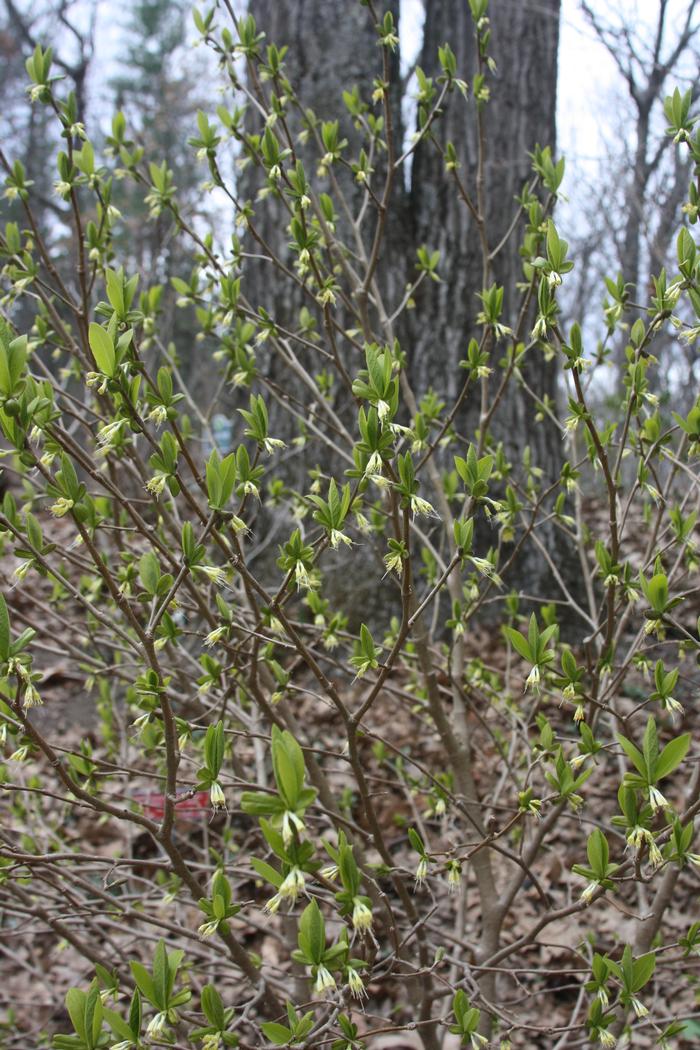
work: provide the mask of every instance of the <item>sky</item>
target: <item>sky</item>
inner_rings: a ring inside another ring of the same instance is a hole
[[[559,149],[573,159],[586,158],[591,163],[600,157],[603,151],[603,136],[607,121],[604,110],[609,103],[610,90],[616,81],[616,70],[613,60],[597,40],[581,11],[578,0],[562,0],[560,39],[560,71],[558,109]],[[420,45],[420,36],[423,13],[423,0],[401,0],[402,57],[406,67],[414,60]],[[617,7],[631,6],[628,0],[623,0]]]
[[[563,192],[576,199],[581,184],[596,179],[600,164],[615,141],[627,102],[619,73],[612,58],[598,39],[580,9],[580,0],[561,0],[561,13],[558,100],[558,152],[567,157],[567,175]],[[98,7],[98,51],[92,88],[97,90],[99,112],[107,102],[107,82],[117,71],[113,57],[119,49],[118,37],[125,18],[115,15],[114,0],[100,0]],[[614,5],[605,0],[592,0],[592,6],[607,19],[625,18],[642,37],[650,38],[658,0],[615,0]],[[416,58],[420,47],[424,0],[401,0],[401,41],[403,66],[409,66]],[[671,15],[684,8],[688,0],[667,0]],[[88,3],[78,0],[73,7],[74,16],[82,13],[87,17]],[[42,0],[24,0],[24,6],[39,6]],[[536,17],[537,0],[521,0],[530,4]],[[234,0],[235,6],[243,11],[245,0]]]
[[[557,129],[557,153],[566,157],[566,172],[563,188],[564,197],[557,207],[557,221],[566,237],[580,231],[581,220],[592,197],[591,190],[599,183],[601,170],[612,152],[619,164],[621,131],[631,106],[626,86],[613,59],[582,12],[580,0],[561,0]],[[625,22],[630,27],[642,50],[653,41],[660,0],[591,0],[591,8],[607,23]],[[424,0],[401,0],[402,61],[407,68],[416,58],[420,47]],[[671,44],[681,14],[685,14],[687,0],[668,0],[666,48]],[[691,66],[669,77],[665,87],[666,94],[671,92],[677,80],[684,89],[682,75],[696,75],[696,69]],[[663,115],[657,114],[658,132],[663,133]],[[536,12],[538,0],[522,0]]]
[[[590,175],[605,152],[605,142],[615,130],[615,91],[619,92],[619,74],[611,57],[596,38],[580,9],[579,0],[562,0],[560,39],[560,74],[558,92],[558,149],[577,165],[582,164]],[[423,16],[423,0],[401,0],[401,18],[402,58],[405,66],[411,65],[419,51]],[[98,10],[98,27],[100,80],[106,80],[105,69],[110,67],[110,53],[118,35],[119,18],[114,18],[114,7],[111,0],[101,0]],[[602,0],[595,0],[593,5],[599,12],[609,6],[611,18],[621,15],[630,18],[632,26],[650,26],[658,0],[617,0],[613,6]],[[670,10],[681,8],[687,0],[669,0]],[[243,9],[242,0],[237,0],[236,6]]]

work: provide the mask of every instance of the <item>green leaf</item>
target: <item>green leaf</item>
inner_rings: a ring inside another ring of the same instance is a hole
[[[167,996],[168,1000],[165,1005],[176,1005],[176,1001],[185,1001],[189,1000],[191,993],[189,989],[182,989],[176,996],[172,1003],[169,1002],[174,985],[178,969],[184,957],[185,953],[183,949],[176,949],[170,952],[166,952],[167,966]]]
[[[123,274],[107,269],[105,274],[107,295],[111,305],[120,317],[124,316],[125,308],[122,280]]]
[[[70,988],[65,997],[65,1004],[75,1031],[81,1038],[85,1042],[87,1042],[87,1034],[85,1024],[85,1008],[87,1000],[87,994],[79,988]]]
[[[655,765],[654,771],[654,779],[659,780],[667,776],[671,773],[678,767],[685,757],[689,749],[691,738],[690,734],[686,733],[670,741],[663,749]]]
[[[538,649],[539,633],[536,616],[532,613],[529,620],[528,627],[528,633],[527,638],[533,661],[534,659],[535,661]]]
[[[609,847],[605,836],[600,829],[596,828],[591,834],[588,839],[587,846],[587,854],[590,866],[597,876],[603,875],[607,869],[609,856]]]
[[[4,596],[0,593],[0,659],[5,662],[10,654],[10,626],[8,610]]]
[[[0,317],[0,393],[8,395],[12,392],[12,383],[9,362],[10,358],[9,345],[11,341],[11,331],[5,322]]]
[[[635,959],[632,970],[632,980],[633,986],[632,991],[638,991],[648,983],[654,973],[656,964],[656,955],[653,951]]]
[[[169,972],[167,950],[164,941],[161,939],[156,947],[153,959],[153,983],[156,996],[156,1001],[155,1005],[162,1010],[167,1007],[169,995]]]
[[[153,980],[151,976],[143,965],[135,961],[131,961],[130,964],[132,975],[139,990],[146,999],[154,1006],[158,1006],[155,988]]]
[[[113,378],[115,370],[116,354],[112,339],[106,330],[99,324],[91,322],[89,328],[89,342],[98,369],[109,378]]]
[[[286,808],[284,803],[275,794],[266,794],[262,792],[249,792],[247,791],[242,793],[241,800],[241,807],[244,813],[257,816],[264,815],[270,815],[280,813]]]
[[[288,1044],[292,1036],[291,1030],[284,1026],[275,1022],[265,1022],[261,1024],[261,1028],[266,1038],[276,1045],[283,1046]]]
[[[322,961],[323,953],[325,949],[325,925],[323,917],[315,898],[305,909],[299,921],[299,948],[306,953],[313,963],[318,964]]]
[[[648,773],[644,757],[632,742],[621,734],[617,734],[616,737],[619,743],[641,776],[646,780]]]
[[[223,1031],[226,1024],[223,1003],[220,995],[217,989],[212,985],[208,984],[203,987],[201,994],[201,1001],[202,1011],[213,1026],[219,1031]]]
[[[649,716],[643,739],[643,756],[650,779],[653,775],[654,768],[659,754],[658,735],[655,721],[653,716]]]
[[[207,769],[214,778],[218,777],[223,762],[225,741],[223,721],[220,721],[214,725],[210,725],[207,729],[204,747],[205,758]]]
[[[132,997],[129,1013],[129,1024],[133,1033],[136,1035],[140,1032],[142,1015],[141,996],[138,988],[136,988]]]
[[[64,454],[61,458],[60,478],[63,489],[70,498],[75,499],[78,497],[79,489],[79,481],[73,464],[69,457]]]
[[[282,731],[276,726],[272,727],[272,757],[275,776],[280,792],[291,809],[296,809],[300,792],[304,784],[305,768],[301,748],[292,735],[286,730]]]
[[[533,663],[534,661],[532,657],[530,647],[527,641],[521,633],[515,629],[504,625],[502,629],[507,639],[520,656],[528,662]]]
[[[262,878],[269,882],[274,888],[278,890],[282,884],[283,878],[273,867],[266,862],[257,858],[251,858],[250,862],[251,866],[257,873]]]
[[[135,1033],[130,1027],[128,1023],[115,1011],[108,1008],[104,1008],[104,1016],[112,1032],[121,1040],[133,1042]]]
[[[160,576],[160,571],[158,559],[154,552],[150,551],[142,556],[139,563],[139,573],[141,581],[145,591],[151,596],[156,594],[158,583]]]
[[[24,370],[28,354],[27,336],[21,336],[13,339],[11,329],[0,319],[0,393],[9,396],[14,393]]]
[[[647,596],[654,611],[661,613],[665,610],[668,603],[668,581],[665,574],[659,573],[652,577],[648,585]]]
[[[102,1029],[103,1015],[103,1011],[98,984],[94,980],[87,997],[85,1009],[85,1027],[88,1040],[88,1044],[91,1049],[97,1046],[100,1033]]]
[[[424,843],[420,835],[413,827],[409,827],[407,833],[409,840],[416,851],[422,858],[427,856]]]

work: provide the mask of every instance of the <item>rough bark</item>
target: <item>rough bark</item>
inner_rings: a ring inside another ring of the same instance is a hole
[[[524,280],[520,248],[524,221],[521,217],[507,241],[486,267],[477,223],[461,198],[438,150],[427,140],[417,151],[411,180],[412,242],[439,249],[441,283],[425,282],[420,290],[407,347],[413,384],[419,394],[432,386],[451,403],[463,384],[465,372],[458,367],[472,336],[478,340],[482,331],[476,321],[481,306],[476,294],[494,282],[504,287],[503,323],[515,327],[522,296],[516,285]],[[481,201],[489,253],[494,253],[507,234],[517,210],[516,199],[532,176],[529,155],[536,145],[556,147],[556,91],[560,1],[550,0],[536,5],[518,0],[502,0],[489,6],[492,36],[488,52],[496,61],[496,72],[486,74],[491,97],[483,111],[482,152],[483,189]],[[512,381],[491,420],[490,437],[502,445],[517,474],[526,444],[530,448],[531,462],[543,471],[543,483],[555,482],[564,457],[559,431],[547,418],[535,425],[535,404],[523,386]],[[458,73],[472,85],[478,65],[474,28],[467,5],[454,0],[429,0],[420,65],[429,76],[439,75],[437,47],[447,39],[456,54]],[[474,103],[453,92],[434,134],[442,146],[452,141],[459,161],[458,177],[479,208],[479,133]],[[537,397],[557,399],[559,367],[534,348],[526,356],[521,369],[526,385]],[[529,593],[539,592],[549,571],[534,548],[522,555],[507,583]],[[474,385],[457,419],[458,430],[473,442],[479,426],[481,391]],[[544,539],[567,578],[575,573],[572,558],[553,529]],[[502,374],[498,366],[506,347],[506,340],[492,349],[489,397],[493,396]],[[482,527],[478,542],[485,547],[495,542],[495,533]],[[521,334],[528,342],[532,310]]]
[[[484,111],[484,189],[486,234],[491,252],[499,244],[509,227],[517,206],[515,200],[532,174],[528,155],[536,144],[555,146],[555,126],[559,0],[534,5],[517,0],[502,0],[491,6],[492,43],[489,49],[497,64],[495,75],[488,77],[492,96]],[[412,334],[411,369],[415,385],[420,391],[433,384],[451,400],[462,385],[464,374],[458,367],[471,337],[480,338],[475,319],[480,307],[477,295],[483,288],[483,260],[477,226],[444,169],[442,158],[428,142],[416,151],[411,190],[415,242],[441,250],[441,284],[424,283],[416,308],[417,327]],[[437,47],[447,39],[455,52],[459,73],[471,84],[476,70],[476,45],[468,5],[454,0],[428,0],[421,65],[430,76],[438,74]],[[519,458],[519,445],[534,444],[538,463],[552,468],[558,458],[558,443],[549,428],[532,428],[532,400],[514,390],[506,397],[494,420],[494,433],[508,445],[507,451]],[[441,143],[453,142],[460,164],[459,177],[476,197],[478,135],[474,107],[454,92],[435,133]],[[519,298],[515,284],[523,279],[519,250],[522,222],[495,258],[488,279],[505,287],[503,321],[513,326]],[[536,353],[529,354],[524,370],[526,381],[539,394],[556,395],[557,372]]]
[[[524,278],[519,250],[524,222],[520,220],[484,272],[482,247],[475,222],[460,197],[434,142],[426,140],[415,151],[409,184],[401,177],[394,186],[380,271],[390,275],[387,302],[395,304],[421,244],[441,251],[440,282],[424,281],[416,296],[416,310],[396,327],[417,398],[431,387],[451,403],[466,376],[459,366],[471,337],[480,337],[478,292],[494,281],[505,288],[503,323],[514,325],[521,298],[516,286]],[[532,176],[529,156],[536,144],[555,146],[556,90],[560,0],[543,0],[535,5],[521,0],[500,0],[490,6],[492,39],[488,50],[498,68],[486,77],[492,95],[483,112],[483,210],[490,251],[503,241],[517,210],[516,199]],[[379,68],[376,35],[367,8],[339,0],[255,0],[250,9],[269,40],[289,46],[285,67],[302,100],[321,119],[343,115],[342,89],[359,83],[367,97]],[[533,464],[542,469],[545,480],[555,481],[563,456],[559,432],[548,420],[534,425],[535,404],[525,389],[513,381],[493,417],[490,433],[517,467],[527,444]],[[428,0],[420,65],[428,76],[439,78],[438,47],[448,41],[456,55],[458,74],[472,85],[478,62],[474,28],[468,4],[460,0]],[[453,142],[460,164],[459,175],[475,199],[479,199],[478,175],[479,134],[475,104],[455,91],[445,100],[444,115],[434,126],[438,143]],[[536,349],[529,351],[521,368],[526,385],[538,396],[556,400],[558,369]],[[287,237],[280,209],[267,200],[255,219],[265,237],[284,258]],[[245,293],[252,303],[269,301],[271,270],[263,264],[246,268]],[[294,329],[302,297],[287,284],[275,290],[276,317]],[[477,385],[457,418],[459,432],[472,441],[479,425],[480,392]],[[544,570],[536,551],[518,576],[508,582],[531,590]],[[241,184],[244,197],[253,198],[257,176],[246,175]],[[279,375],[272,360],[260,363],[269,378]],[[350,375],[358,368],[351,349],[345,347]],[[342,132],[353,143],[354,128],[341,118]],[[492,364],[497,366],[506,343],[494,347]],[[492,380],[492,394],[502,373],[496,366]],[[400,113],[400,102],[394,97],[393,113]],[[495,542],[489,531],[485,544]]]
[[[339,120],[341,138],[347,139],[349,144],[344,154],[346,159],[356,157],[362,141],[343,101],[343,91],[359,86],[363,100],[368,101],[373,89],[373,80],[382,73],[381,55],[373,19],[366,7],[343,0],[254,0],[250,6],[258,28],[266,34],[266,42],[289,47],[285,59],[285,71],[305,111],[312,111],[318,121]],[[286,227],[289,218],[280,204],[269,198],[256,210],[255,224],[267,243],[284,259],[288,259]],[[299,113],[292,109],[287,122],[294,141],[295,154],[304,161],[307,174],[317,190],[333,193],[333,184],[326,178],[319,180],[314,176],[319,152],[312,143],[307,149],[298,137],[303,125]],[[246,291],[252,302],[258,298],[263,306],[269,292],[270,267],[247,266],[246,271]],[[281,282],[275,297],[276,307],[293,323],[304,298],[289,282]],[[392,105],[395,124],[394,133],[400,145],[402,137],[398,53],[391,63]],[[333,176],[355,211],[363,191],[354,183],[350,172],[335,165]],[[244,171],[240,182],[241,196],[252,200],[261,184],[260,172],[251,167]],[[336,201],[339,220],[337,230],[338,240],[352,242],[352,233],[340,206]],[[378,186],[383,172],[382,158],[376,158],[374,183]],[[392,9],[397,27],[399,19],[399,0],[393,0],[385,7]],[[249,121],[251,131],[259,131],[259,116],[251,111]],[[397,218],[394,209],[406,204],[399,199],[399,186],[391,207],[394,222]],[[371,236],[371,219],[363,224],[362,233],[365,240]]]
[[[257,0],[249,5],[259,30],[266,34],[264,45],[288,46],[283,68],[306,115],[310,110],[318,121],[339,120],[339,138],[348,140],[344,160],[354,160],[365,143],[343,101],[343,91],[359,87],[362,100],[369,102],[374,80],[382,74],[382,57],[373,17],[367,7],[344,0]],[[376,217],[374,205],[367,208],[360,230],[355,230],[338,198],[337,188],[341,189],[353,218],[357,216],[364,192],[346,166],[334,165],[332,180],[316,173],[320,153],[314,141],[304,142],[300,135],[305,121],[297,106],[287,109],[286,121],[296,157],[301,159],[314,190],[331,194],[338,217],[335,233],[338,242],[346,244],[351,252],[358,252],[357,236],[361,238],[364,252],[369,256]],[[286,331],[299,331],[301,307],[308,309],[319,334],[324,334],[324,312],[311,295],[281,276],[270,261],[247,260],[243,285],[244,295],[253,308],[273,309],[275,319]],[[259,169],[252,164],[243,170],[239,185],[241,199],[250,201],[255,211],[253,222],[259,239],[254,250],[265,255],[266,246],[286,265],[293,266],[293,256],[288,247],[289,214],[282,201],[269,196],[258,205],[256,194],[265,181]],[[291,396],[298,411],[309,405],[310,391],[291,376],[288,367],[279,362],[273,349],[264,345],[258,353],[258,367],[282,397]],[[342,327],[357,325],[357,320],[339,307],[334,312],[338,356],[351,377],[363,363],[361,352],[342,337]],[[353,429],[355,404],[346,385],[335,382],[333,410]],[[390,76],[396,139],[402,141],[398,54],[391,62]],[[294,344],[294,350],[301,366],[313,377],[325,363],[310,348]],[[394,224],[407,203],[398,184],[389,210]],[[379,194],[386,169],[384,156],[373,159],[375,189]],[[382,263],[378,270],[381,282],[389,272],[395,285],[404,265],[387,267]],[[261,133],[261,120],[254,107],[249,107],[248,126],[251,133]],[[280,418],[277,435],[289,439],[289,421]],[[323,448],[325,470],[333,470],[334,461]],[[283,144],[287,146],[285,131],[278,124],[275,130]],[[397,26],[399,2],[390,3]],[[382,254],[395,237],[390,228]],[[252,247],[256,240],[248,235],[247,244]],[[261,86],[269,95],[270,84]],[[252,92],[259,86],[250,83]]]

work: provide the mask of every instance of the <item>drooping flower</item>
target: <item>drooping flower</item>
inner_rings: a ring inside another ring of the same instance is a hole
[[[368,993],[360,975],[357,970],[352,967],[348,967],[347,974],[347,983],[352,997],[360,1000],[368,996]]]
[[[676,714],[683,715],[684,711],[683,705],[673,697],[669,696],[664,698],[662,702],[662,706],[664,710],[671,714],[672,718],[675,718]]]
[[[43,700],[34,686],[30,683],[27,683],[23,697],[23,707],[26,709],[43,705]]]
[[[294,837],[294,832],[301,832],[305,830],[305,826],[302,820],[292,810],[286,810],[283,815],[281,828],[283,840],[285,848],[289,847]]]
[[[286,447],[285,443],[283,440],[276,438],[269,437],[264,439],[263,444],[266,452],[270,455],[276,450]]]
[[[312,579],[305,565],[301,560],[297,560],[294,567],[295,581],[298,589],[304,588],[308,589],[312,589],[313,585]]]
[[[264,906],[263,910],[269,914],[272,915],[276,914],[282,902],[282,896],[277,892],[273,897],[268,900]]]
[[[162,473],[158,473],[148,480],[144,488],[157,499],[162,493],[165,487],[167,480],[167,476]]]
[[[532,688],[538,690],[541,677],[540,670],[538,665],[534,665],[529,674],[526,680],[526,688]]]
[[[163,405],[156,405],[150,412],[147,418],[154,422],[155,426],[159,427],[167,421],[167,408]]]
[[[357,930],[364,931],[370,930],[372,926],[373,918],[371,909],[359,897],[355,897],[353,901],[352,926]]]
[[[546,336],[547,328],[547,324],[545,319],[541,314],[537,319],[534,327],[532,331],[532,338],[536,340],[542,339]]]
[[[654,786],[649,786],[649,801],[652,808],[655,812],[660,809],[668,807],[668,803],[663,794]]]
[[[196,568],[203,573],[207,578],[217,586],[221,586],[225,581],[225,570],[220,566],[200,565]]]
[[[633,1008],[635,1014],[638,1019],[645,1018],[648,1014],[648,1010],[644,1004],[637,998],[633,997],[631,1000],[631,1004]]]
[[[426,857],[421,857],[416,870],[415,877],[415,889],[421,889],[427,877],[428,871],[428,861]]]
[[[280,898],[289,900],[294,902],[305,889],[305,876],[303,871],[297,866],[293,866],[281,884],[278,891]]]
[[[211,936],[217,931],[219,924],[218,920],[215,919],[198,926],[198,934],[203,938]]]
[[[218,1050],[221,1046],[221,1032],[215,1032],[204,1035],[202,1042],[202,1050]]]
[[[470,1032],[470,1041],[472,1050],[478,1050],[487,1045],[489,1040],[482,1035],[476,1032]]]
[[[336,550],[340,542],[347,546],[352,546],[352,540],[341,531],[334,529],[330,530],[330,544],[332,549]]]
[[[224,624],[219,626],[208,633],[204,640],[204,645],[207,647],[212,647],[225,635],[228,629],[228,626]]]
[[[594,894],[599,888],[599,884],[596,882],[589,882],[580,895],[580,900],[587,904],[590,902]]]
[[[453,860],[448,863],[447,874],[448,890],[450,894],[458,892],[461,888],[462,882],[462,871],[460,861]]]
[[[65,516],[74,506],[74,500],[64,497],[59,497],[54,504],[49,508],[52,515],[58,518]]]
[[[126,424],[128,420],[120,418],[102,426],[98,431],[97,436],[98,447],[104,452],[117,440],[122,430]]]
[[[381,454],[376,450],[371,453],[364,471],[364,476],[368,477],[377,473],[381,474],[382,468],[382,461]]]
[[[329,970],[322,964],[318,966],[316,980],[314,986],[314,993],[320,995],[333,990],[337,987],[335,979]]]
[[[433,506],[426,500],[418,496],[414,495],[410,497],[410,505],[411,509],[414,514],[420,514],[428,516],[433,516],[435,513]]]
[[[163,1035],[166,1028],[167,1020],[167,1014],[165,1011],[161,1011],[154,1016],[150,1021],[147,1027],[146,1032],[147,1036],[158,1038]]]

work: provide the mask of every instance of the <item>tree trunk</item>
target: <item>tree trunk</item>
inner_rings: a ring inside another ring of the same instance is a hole
[[[440,392],[451,400],[460,389],[465,373],[458,368],[471,338],[481,335],[475,320],[480,308],[477,296],[484,286],[484,277],[505,287],[503,322],[515,326],[518,299],[516,283],[523,280],[519,250],[523,227],[521,221],[485,275],[482,249],[476,223],[445,170],[444,160],[428,141],[417,149],[410,196],[415,223],[414,242],[440,250],[440,284],[424,282],[415,313],[420,325],[413,334],[410,357],[413,381],[420,391],[440,380]],[[498,65],[494,76],[486,74],[492,97],[484,109],[483,191],[485,228],[489,249],[493,252],[507,232],[517,207],[515,200],[532,175],[528,155],[536,144],[555,146],[555,126],[559,0],[544,0],[536,9],[521,0],[503,0],[491,5],[492,40],[488,50]],[[458,73],[472,85],[477,70],[474,31],[468,5],[457,0],[429,0],[420,66],[431,76],[438,75],[437,47],[447,40],[456,53]],[[458,175],[477,205],[479,138],[474,104],[453,92],[436,132],[441,144],[453,142],[460,165]],[[494,421],[495,433],[516,453],[524,441],[536,442],[541,459],[548,460],[547,446],[555,444],[544,429],[542,442],[531,432],[532,406],[530,399],[508,396]],[[539,393],[555,397],[557,370],[533,352],[523,369],[529,385]]]
[[[450,405],[464,382],[465,372],[459,368],[471,337],[480,337],[478,292],[494,281],[505,288],[503,322],[515,328],[522,296],[515,286],[524,279],[520,254],[524,217],[512,228],[518,197],[533,175],[528,155],[537,144],[554,146],[560,0],[543,0],[536,5],[510,0],[492,4],[490,54],[496,61],[495,73],[483,68],[492,97],[484,107],[481,134],[471,90],[479,69],[474,26],[465,0],[428,0],[420,65],[439,87],[438,47],[448,41],[456,55],[458,74],[470,83],[468,101],[456,90],[445,99],[444,114],[433,128],[438,146],[453,142],[458,158],[460,179],[483,216],[490,258],[486,264],[478,227],[448,173],[440,149],[427,138],[418,145],[408,186],[402,175],[395,179],[380,270],[393,287],[382,288],[391,307],[398,301],[421,244],[441,251],[439,284],[426,279],[419,288],[411,318],[399,320],[396,333],[407,358],[408,374],[418,399],[432,386]],[[341,118],[341,136],[351,140],[346,156],[353,156],[355,130],[344,112],[341,92],[357,83],[366,98],[380,69],[376,31],[366,7],[337,0],[254,0],[251,11],[270,42],[289,45],[284,67],[305,108],[311,108],[319,119]],[[559,431],[547,418],[535,425],[533,398],[516,382],[511,382],[491,421],[490,440],[500,441],[517,472],[527,444],[532,465],[543,471],[544,484],[555,481],[563,456]],[[300,306],[309,302],[289,281],[278,281],[269,262],[246,268],[243,291],[253,306],[265,303],[273,286],[276,320],[296,330]],[[558,366],[533,348],[520,366],[524,381],[537,397],[556,401]],[[264,240],[285,260],[288,219],[281,204],[268,198],[253,219]],[[481,393],[476,383],[456,421],[459,433],[473,442],[479,427]],[[541,590],[542,562],[536,551],[518,577],[511,575],[508,584]],[[492,349],[490,395],[494,394],[502,373],[498,365],[507,345],[505,340]],[[272,358],[257,365],[268,380],[282,382],[280,368]],[[245,173],[241,185],[242,196],[253,199],[260,175]],[[341,346],[351,377],[359,366],[357,351]],[[397,60],[392,74],[393,112],[400,115]],[[338,389],[337,411],[349,401],[347,390]],[[347,177],[341,188],[357,199],[357,192]],[[362,232],[368,250],[372,225],[366,222]],[[318,363],[300,354],[301,364],[314,370]],[[529,341],[531,310],[521,334]],[[340,237],[350,235],[341,218]],[[291,129],[295,137],[301,128],[298,119]],[[400,150],[400,126],[394,132]],[[495,542],[490,531],[484,542]]]
[[[343,155],[345,162],[356,158],[364,141],[344,103],[343,92],[358,87],[363,101],[369,102],[374,80],[382,75],[382,60],[374,20],[366,7],[346,0],[253,0],[249,7],[267,44],[289,47],[284,59],[284,72],[294,88],[304,115],[295,107],[287,107],[284,129],[278,122],[274,130],[282,146],[288,146],[286,127],[297,159],[301,159],[315,191],[328,193],[333,199],[337,215],[335,238],[352,252],[370,253],[375,217],[374,207],[368,208],[359,230],[354,224],[364,193],[347,166],[334,165],[331,177],[317,174],[319,150],[315,142],[305,142],[302,133],[310,112],[316,122],[339,121],[339,139],[348,139]],[[276,322],[288,331],[300,331],[302,306],[307,310],[317,333],[323,334],[328,319],[313,295],[281,274],[269,259],[247,259],[242,291],[252,308],[273,309]],[[288,246],[290,216],[282,200],[269,195],[259,206],[255,199],[265,180],[259,168],[251,164],[243,172],[239,183],[240,197],[252,203],[254,234],[246,243],[256,253],[274,255],[291,268],[294,257]],[[360,350],[342,337],[343,327],[356,327],[357,319],[339,306],[332,314],[339,323],[333,337],[348,378],[345,386],[336,381],[332,394],[333,409],[352,431],[357,410],[348,383],[365,361]],[[309,388],[296,378],[266,343],[257,353],[259,371],[282,398],[291,398],[293,407],[302,412],[308,404],[313,413],[318,407]],[[398,52],[391,62],[390,79],[395,126],[393,131],[400,148],[402,138]],[[315,376],[325,363],[311,348],[294,344],[292,349],[307,374]],[[384,156],[373,159],[373,182],[380,186],[386,170]],[[407,203],[398,186],[390,208],[393,222]],[[348,462],[340,463],[323,450],[325,471],[342,473]],[[260,114],[250,106],[247,117],[250,133],[261,133]],[[290,438],[289,421],[282,415],[275,422],[278,437]],[[379,280],[391,271],[394,286],[400,283],[396,275],[405,268],[381,264]],[[399,1],[394,0],[388,5],[398,27]],[[250,83],[251,91],[262,89],[270,96],[270,85]],[[383,255],[395,234],[389,229]],[[347,212],[339,199],[341,193],[347,205]],[[303,484],[301,476],[293,481]]]
[[[477,210],[483,209],[485,237],[491,260],[484,264],[484,247],[476,220],[462,199],[439,151],[427,140],[416,151],[410,192],[413,218],[412,242],[441,250],[439,272],[443,283],[424,282],[416,297],[415,319],[407,346],[412,383],[419,394],[431,386],[451,404],[463,385],[465,374],[459,367],[471,338],[480,339],[481,327],[475,322],[481,307],[477,294],[494,282],[505,288],[502,321],[515,329],[522,297],[516,285],[524,280],[520,250],[524,225],[522,216],[501,249],[518,207],[515,199],[533,176],[528,155],[536,145],[555,147],[556,91],[560,1],[548,0],[534,5],[517,0],[504,0],[490,5],[492,37],[488,48],[497,65],[493,75],[484,67],[491,98],[483,109],[481,142],[474,101],[452,92],[434,134],[443,148],[452,141],[459,163],[457,174]],[[530,447],[531,463],[543,471],[543,484],[555,482],[563,459],[559,429],[547,418],[535,425],[535,403],[522,386],[512,381],[492,418],[490,435],[503,446],[517,476],[525,445]],[[457,0],[429,0],[420,65],[428,76],[439,76],[438,47],[447,40],[456,54],[458,73],[471,87],[479,70],[474,28],[468,5]],[[528,351],[521,369],[525,384],[539,397],[557,401],[558,365],[536,348]],[[543,577],[550,575],[535,549],[522,558],[507,584],[541,593]],[[480,423],[481,390],[473,384],[457,422],[458,431],[474,443]],[[492,398],[502,375],[499,363],[505,353],[507,338],[491,349],[488,397]],[[553,557],[563,565],[572,561],[552,529]],[[520,335],[525,343],[530,339],[532,309]],[[481,544],[495,543],[492,532],[482,529]]]
[[[369,102],[374,80],[383,72],[376,28],[369,11],[361,3],[349,3],[345,0],[251,0],[250,7],[259,31],[265,32],[265,43],[289,47],[284,59],[284,71],[295,91],[306,116],[311,112],[317,122],[338,120],[339,138],[349,140],[343,155],[346,161],[356,157],[363,142],[343,100],[343,92],[358,87],[364,101]],[[292,137],[295,156],[304,162],[307,174],[316,190],[333,195],[336,184],[355,212],[363,192],[346,168],[334,165],[332,180],[314,175],[320,152],[313,143],[307,148],[299,135],[302,130],[302,118],[298,111],[288,109],[286,123]],[[262,207],[256,210],[255,225],[265,240],[285,261],[290,253],[286,250],[288,214],[278,201],[268,197]],[[394,134],[400,145],[402,139],[399,52],[392,59],[390,73]],[[251,301],[260,296],[263,303],[269,292],[270,267],[246,267],[246,287]],[[288,281],[277,289],[276,306],[288,312],[298,308],[304,300]],[[244,170],[240,183],[241,197],[252,199],[261,185],[261,173],[252,166]],[[340,240],[352,243],[353,237],[347,215],[336,200],[339,219],[336,232]],[[392,0],[385,7],[393,12],[396,27],[399,22],[399,0]],[[259,132],[259,115],[251,110],[249,114],[249,129]],[[384,171],[382,157],[374,160],[376,184]],[[363,239],[368,239],[369,223],[362,227]],[[275,129],[282,141],[286,138],[278,124]]]

